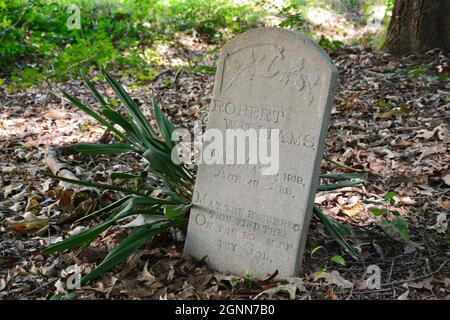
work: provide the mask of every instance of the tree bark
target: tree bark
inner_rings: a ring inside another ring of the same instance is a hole
[[[388,29],[384,49],[388,52],[395,54],[399,54],[411,52],[421,53],[436,48],[440,48],[450,52],[450,0],[396,0],[394,6],[390,23]]]

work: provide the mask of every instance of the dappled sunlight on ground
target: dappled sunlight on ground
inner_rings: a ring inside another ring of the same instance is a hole
[[[0,113],[0,140],[16,140],[21,141],[29,147],[43,147],[54,144],[59,145],[73,142],[88,141],[96,137],[104,131],[100,127],[96,126],[90,117],[83,114],[72,106],[67,106],[64,108],[57,104],[49,103],[44,106],[30,106],[23,110],[23,106],[11,105]]]
[[[306,21],[310,24],[310,28],[317,37],[324,36],[333,40],[341,41],[346,44],[357,43],[368,33],[372,34],[381,32],[383,29],[382,21],[384,16],[384,12],[383,8],[376,10],[377,14],[368,19],[372,22],[369,24],[362,24],[351,20],[347,17],[329,9],[323,8],[308,8],[306,11]],[[380,16],[380,11],[383,14]]]

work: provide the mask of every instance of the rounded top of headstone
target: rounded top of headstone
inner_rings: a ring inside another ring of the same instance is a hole
[[[314,62],[319,64],[318,67],[320,66],[327,69],[332,73],[337,74],[337,69],[326,52],[316,43],[308,37],[297,31],[272,27],[266,27],[264,28],[257,28],[249,30],[237,36],[226,43],[222,49],[222,55],[230,54],[237,48],[241,48],[244,46],[250,46],[256,43],[280,43],[280,45],[289,44],[293,47],[298,47],[298,53],[303,55],[315,56]]]

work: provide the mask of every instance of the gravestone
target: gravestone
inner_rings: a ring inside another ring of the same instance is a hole
[[[193,198],[193,207],[191,211],[184,254],[199,259],[206,257],[207,264],[217,270],[242,275],[250,273],[260,277],[278,271],[281,276],[294,276],[299,272],[317,185],[322,155],[337,78],[337,71],[326,53],[316,43],[296,32],[273,28],[251,30],[233,39],[224,46],[219,57],[212,102],[209,110],[207,129],[245,129],[254,128],[279,129],[279,169],[277,174],[263,175],[256,165],[203,164],[199,165]]]

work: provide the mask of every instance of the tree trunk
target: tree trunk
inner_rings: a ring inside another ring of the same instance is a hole
[[[394,6],[390,22],[384,47],[386,51],[396,54],[411,52],[424,52],[434,48],[440,48],[450,52],[450,0],[396,0]]]

